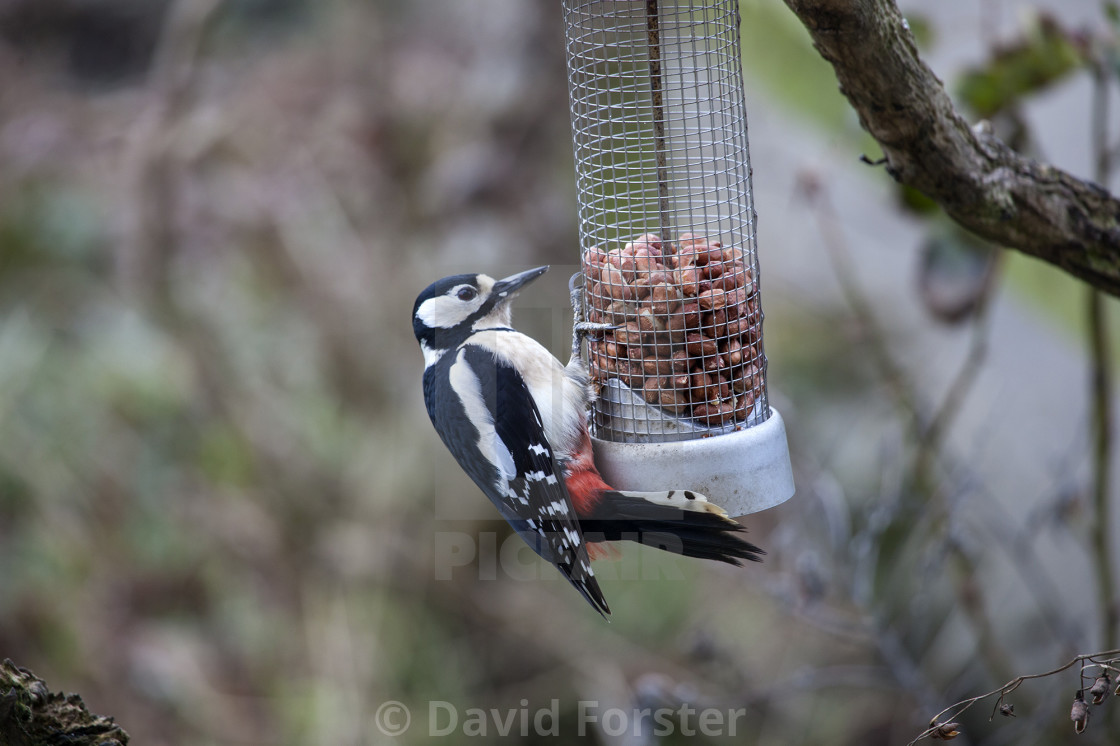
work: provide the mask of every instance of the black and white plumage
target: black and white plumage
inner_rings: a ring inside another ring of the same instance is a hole
[[[577,517],[563,483],[553,443],[563,443],[579,437],[577,416],[573,432],[565,432],[563,410],[572,414],[586,406],[586,389],[567,377],[556,359],[542,345],[510,328],[510,300],[520,287],[547,271],[546,266],[497,281],[485,275],[458,275],[431,284],[417,299],[413,315],[414,330],[425,357],[424,392],[427,411],[439,435],[456,460],[524,540],[542,557],[555,565],[599,612],[610,613],[594,575]],[[550,433],[539,408],[546,407],[549,423],[557,423]]]
[[[419,295],[413,309],[413,327],[425,358],[423,385],[427,411],[440,437],[464,470],[496,506],[501,514],[539,555],[552,563],[604,617],[610,612],[593,572],[586,542],[633,540],[680,554],[734,564],[759,559],[761,550],[739,537],[744,528],[701,495],[683,489],[660,492],[623,492],[606,485],[595,467],[587,421],[591,393],[575,340],[572,360],[566,367],[538,342],[512,329],[510,302],[518,290],[547,271],[542,267],[498,280],[482,274],[452,276],[433,283]]]

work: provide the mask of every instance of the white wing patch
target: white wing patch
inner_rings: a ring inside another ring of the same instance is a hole
[[[461,401],[470,420],[480,427],[479,449],[486,459],[496,467],[507,483],[517,475],[514,459],[509,449],[496,432],[491,414],[482,395],[481,384],[476,374],[465,360],[464,353],[461,349],[449,370],[449,382]]]
[[[518,370],[537,406],[548,442],[555,453],[562,454],[576,450],[585,425],[590,396],[587,386],[567,375],[565,367],[544,347],[528,336],[510,331],[482,331],[472,336],[471,341],[494,352],[502,361]],[[538,443],[528,447],[539,455],[544,455],[545,445]]]

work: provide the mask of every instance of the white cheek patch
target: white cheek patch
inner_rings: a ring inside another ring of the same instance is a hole
[[[485,294],[480,294],[467,303],[454,296],[463,287],[474,287],[463,285],[453,289],[447,294],[425,300],[417,309],[416,316],[424,325],[430,328],[453,328],[477,311],[482,304]]]

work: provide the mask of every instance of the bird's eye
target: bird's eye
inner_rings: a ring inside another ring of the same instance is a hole
[[[457,295],[458,298],[463,301],[469,301],[473,299],[478,295],[478,291],[474,287],[467,286],[458,290]]]

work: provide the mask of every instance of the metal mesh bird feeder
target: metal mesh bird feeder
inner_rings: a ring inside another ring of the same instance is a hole
[[[608,479],[621,488],[655,490],[668,486],[701,490],[735,516],[757,511],[784,501],[794,492],[784,425],[768,402],[757,252],[740,51],[738,0],[563,0],[579,213],[583,296],[586,320],[616,326],[588,346],[589,371],[600,392],[592,418],[597,460]]]

